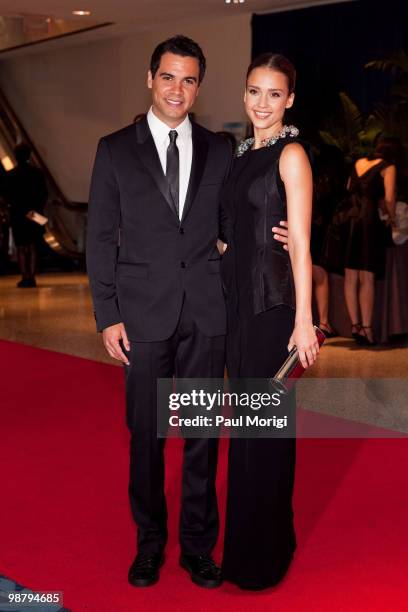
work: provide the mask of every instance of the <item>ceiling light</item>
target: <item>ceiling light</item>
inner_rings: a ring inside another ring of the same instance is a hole
[[[244,0],[225,0],[226,5],[227,4],[232,4],[230,3],[237,4],[242,4],[246,1]]]
[[[71,12],[73,13],[72,14],[76,16],[87,16],[91,15],[91,11],[87,10],[75,10]]]

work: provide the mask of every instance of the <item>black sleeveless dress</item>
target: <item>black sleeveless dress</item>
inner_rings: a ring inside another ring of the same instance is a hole
[[[297,139],[288,136],[279,140],[272,146],[245,152],[243,156],[236,159],[224,193],[223,205],[229,225],[227,234],[228,248],[222,260],[222,273],[227,305],[227,368],[229,378],[266,378],[274,375],[288,355],[287,345],[294,327],[295,310],[293,282],[288,254],[273,237],[271,228],[287,217],[284,186],[279,175],[279,157],[285,145]],[[263,589],[278,583],[285,574],[290,564],[296,545],[292,506],[296,443],[294,438],[262,438],[252,439],[234,438],[230,440],[226,524],[223,563],[223,574],[225,579],[248,589]],[[290,410],[294,412],[294,396]]]
[[[384,197],[384,184],[381,173],[390,163],[384,160],[370,168],[359,177],[354,166],[350,178],[350,209],[349,214],[350,220],[348,237],[346,243],[345,260],[344,264],[346,268],[369,271],[381,276],[384,272],[385,260],[385,249],[387,244],[389,231],[379,217],[378,208],[380,200]]]

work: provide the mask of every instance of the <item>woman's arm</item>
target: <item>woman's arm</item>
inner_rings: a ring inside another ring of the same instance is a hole
[[[289,351],[296,344],[301,362],[305,368],[313,364],[319,351],[319,347],[313,326],[311,305],[312,295],[312,265],[310,251],[310,234],[312,207],[313,184],[311,167],[304,148],[298,143],[287,144],[282,153],[279,168],[280,174],[285,186],[287,206],[289,234],[288,239],[288,248],[291,261],[295,285],[296,301],[296,312],[295,327],[288,346]]]
[[[386,211],[389,215],[392,223],[395,217],[396,201],[396,165],[390,165],[385,168],[381,174],[383,178],[384,184],[384,198],[383,203],[385,207]]]

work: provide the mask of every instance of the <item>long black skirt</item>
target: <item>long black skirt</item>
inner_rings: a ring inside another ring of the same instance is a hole
[[[263,589],[277,584],[284,576],[291,562],[296,545],[293,517],[292,500],[294,481],[296,442],[294,438],[282,438],[230,439],[226,522],[223,563],[223,574],[225,579],[247,589]],[[288,355],[287,345],[294,326],[294,311],[286,306],[279,306],[260,314],[238,318],[231,309],[228,320],[227,351],[227,369],[230,378],[265,378],[273,376]],[[295,410],[295,397],[290,398],[292,414]]]

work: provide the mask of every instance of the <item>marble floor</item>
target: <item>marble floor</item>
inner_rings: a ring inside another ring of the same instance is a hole
[[[20,277],[14,276],[0,277],[0,338],[109,363],[115,363],[105,352],[100,335],[96,333],[95,323],[87,278],[86,274],[70,273],[38,275],[36,289],[23,289],[15,287]]]
[[[101,336],[96,333],[88,282],[85,274],[75,273],[40,274],[37,279],[38,287],[34,289],[22,289],[15,287],[19,278],[15,276],[0,277],[0,338],[14,341],[108,363],[117,363],[107,355],[102,344]],[[340,337],[327,341],[317,362],[307,374],[312,377],[353,378],[397,378],[408,377],[408,360],[407,343],[396,344],[371,348],[359,348],[352,339]]]

